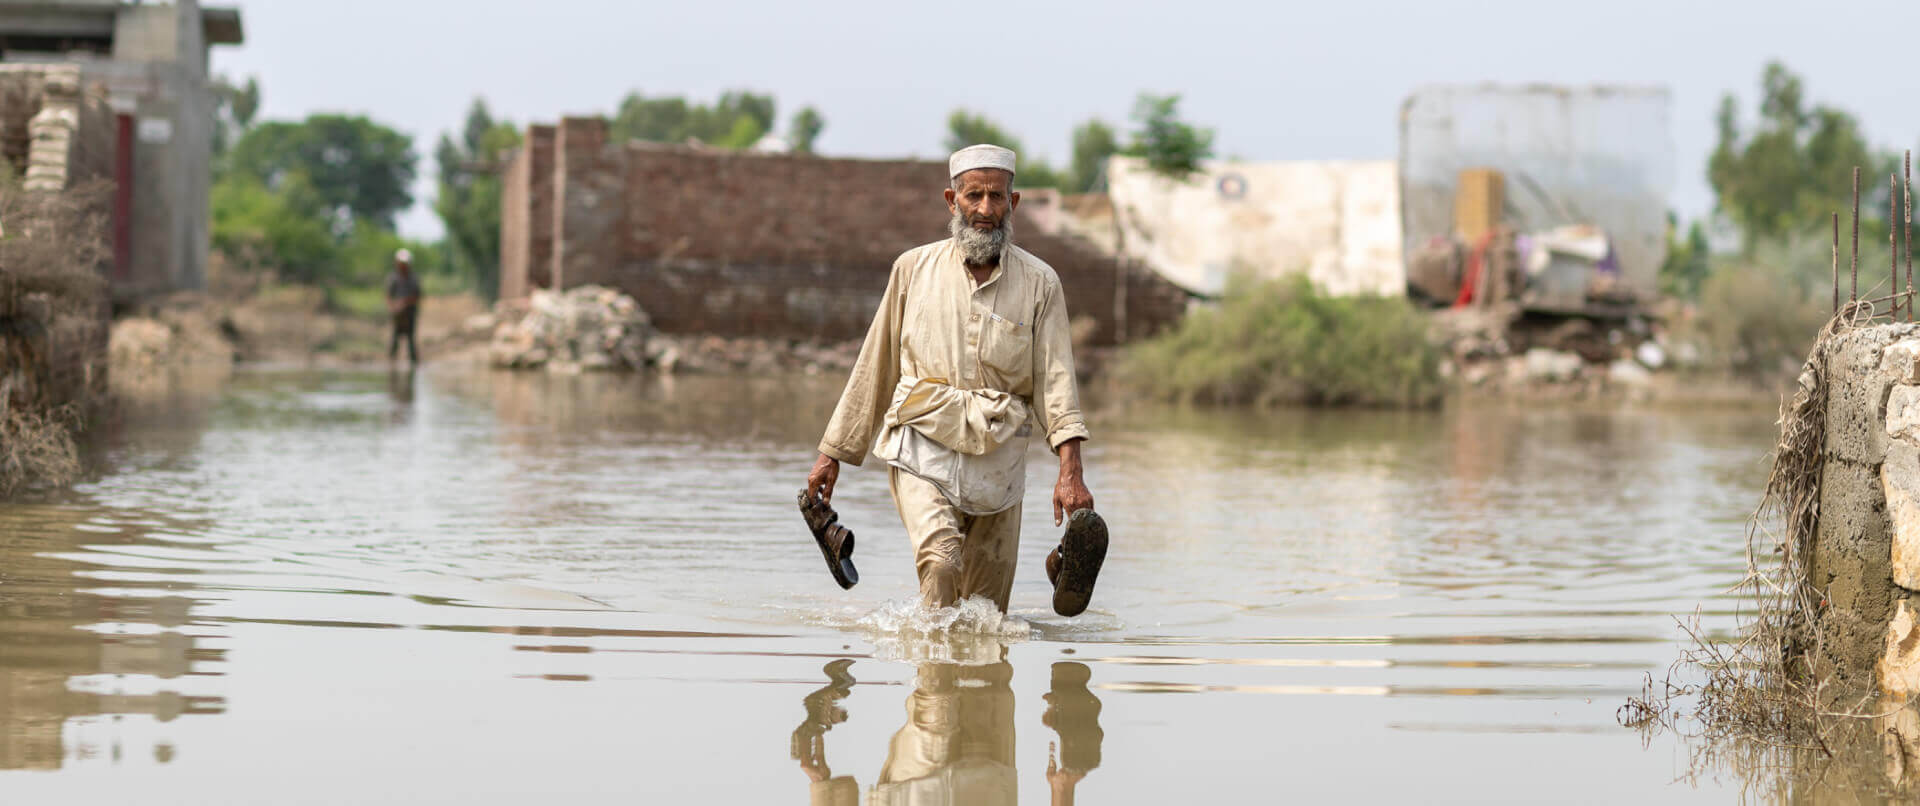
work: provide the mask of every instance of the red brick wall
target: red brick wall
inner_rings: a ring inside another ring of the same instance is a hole
[[[556,130],[553,169],[553,286],[563,289],[588,284],[610,284],[611,275],[622,254],[620,234],[626,221],[621,147],[607,147],[607,122],[600,118],[564,118]]]
[[[647,144],[605,147],[591,128],[570,119],[562,124],[555,150],[553,215],[560,288],[591,282],[614,286],[634,296],[659,328],[668,332],[806,339],[847,339],[865,333],[894,259],[906,249],[945,237],[944,162],[840,159],[709,150]],[[1072,316],[1096,320],[1093,343],[1114,343],[1115,282],[1121,273],[1114,260],[1083,242],[1041,233],[1016,221],[1016,241],[1052,265],[1062,279]],[[1127,271],[1127,336],[1138,338],[1177,318],[1185,310],[1187,295],[1149,272]],[[503,245],[517,216],[503,199]],[[502,265],[502,296],[513,287],[513,265]],[[538,272],[537,258],[525,271]]]

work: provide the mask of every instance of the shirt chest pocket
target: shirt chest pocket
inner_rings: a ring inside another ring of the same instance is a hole
[[[980,361],[985,367],[999,373],[1009,384],[1016,384],[1030,374],[1032,337],[1031,328],[1028,324],[1014,321],[1002,316],[988,314],[983,322],[980,350]]]

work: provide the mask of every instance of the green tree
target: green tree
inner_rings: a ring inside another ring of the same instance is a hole
[[[1852,168],[1861,167],[1863,218],[1886,207],[1886,177],[1895,167],[1894,157],[1870,150],[1855,119],[1844,111],[1824,105],[1808,107],[1801,79],[1779,62],[1769,63],[1763,71],[1758,122],[1750,132],[1741,131],[1738,104],[1731,94],[1723,97],[1717,114],[1718,142],[1709,160],[1707,177],[1717,196],[1717,207],[1740,228],[1745,253],[1751,253],[1758,242],[1809,232],[1836,211],[1844,214],[1850,207]]]
[[[948,135],[943,145],[949,153],[976,144],[994,144],[1013,150],[1018,154],[1025,153],[1019,139],[1008,133],[997,124],[984,116],[961,109],[955,109],[950,114],[947,121]]]
[[[647,98],[636,92],[628,94],[621,102],[609,126],[610,136],[617,142],[636,139],[653,142],[678,143],[693,139],[720,147],[739,148],[750,147],[774,127],[776,119],[776,102],[772,96],[737,90],[723,93],[713,105],[690,104],[684,97]]]
[[[1667,216],[1667,256],[1659,271],[1659,280],[1663,293],[1689,299],[1697,298],[1711,269],[1709,244],[1702,223],[1696,220],[1687,229],[1684,241],[1679,238],[1678,218],[1671,210]]]
[[[1043,158],[1027,153],[1019,140],[990,119],[963,109],[956,109],[948,116],[948,134],[943,144],[949,152],[977,144],[992,144],[1008,148],[1016,153],[1016,187],[1036,188],[1040,187],[1067,188],[1070,183],[1070,178],[1053,169]]]
[[[224,76],[215,79],[212,86],[215,105],[215,123],[213,131],[213,151],[215,155],[224,154],[230,144],[241,136],[252,124],[261,103],[261,92],[256,78],[250,75],[244,84],[237,84]]]
[[[284,280],[315,284],[333,276],[339,268],[338,239],[330,227],[327,207],[304,174],[295,173],[285,176],[277,188],[269,188],[253,176],[229,175],[214,183],[210,193],[212,246],[243,269],[272,272]]]
[[[825,120],[813,106],[807,106],[796,112],[789,124],[789,138],[794,152],[801,154],[813,154],[816,140],[825,127]]]
[[[1182,179],[1200,170],[1200,162],[1212,155],[1213,132],[1209,129],[1198,128],[1181,120],[1178,113],[1179,94],[1160,96],[1142,93],[1137,97],[1132,117],[1138,127],[1134,132],[1127,154],[1145,159],[1150,169],[1167,176]]]
[[[1087,121],[1074,130],[1072,140],[1072,158],[1069,185],[1071,191],[1082,193],[1091,192],[1101,180],[1107,159],[1120,151],[1114,130],[1104,122],[1096,119]]]
[[[499,240],[501,187],[507,153],[521,142],[520,132],[509,123],[493,119],[483,99],[474,99],[458,139],[443,133],[436,147],[435,158],[439,172],[438,191],[433,205],[446,233],[446,273],[490,299],[497,293],[500,252]]]
[[[345,235],[361,218],[383,229],[392,229],[396,215],[414,203],[409,189],[415,175],[416,159],[410,137],[359,115],[316,114],[301,122],[268,122],[251,127],[224,156],[224,169],[231,175],[253,179],[271,190],[278,190],[294,175],[303,175],[318,196],[336,234]]]

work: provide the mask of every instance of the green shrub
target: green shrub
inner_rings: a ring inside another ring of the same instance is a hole
[[[1699,306],[1683,334],[1701,344],[1707,367],[1763,379],[1800,365],[1819,330],[1832,313],[1831,245],[1808,239],[1791,243],[1763,242],[1750,255],[1715,259],[1701,288]],[[1863,264],[1861,297],[1874,298],[1886,295],[1887,271],[1883,264],[1870,275]],[[1847,266],[1840,267],[1843,298],[1848,292]]]
[[[1130,348],[1122,364],[1122,383],[1148,397],[1182,403],[1267,406],[1290,404],[1416,407],[1434,404],[1440,399],[1439,352],[1427,339],[1425,318],[1403,298],[1371,296],[1336,297],[1319,292],[1303,275],[1266,281],[1236,278],[1218,305],[1192,312],[1168,332]]]

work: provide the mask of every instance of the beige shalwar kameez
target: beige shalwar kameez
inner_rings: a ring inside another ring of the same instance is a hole
[[[1056,452],[1065,441],[1089,436],[1078,401],[1066,304],[1059,279],[1049,265],[1017,246],[1007,246],[999,266],[976,287],[958,246],[950,239],[912,249],[895,261],[883,299],[818,450],[830,458],[860,466],[877,439],[891,464],[890,488],[914,549],[922,599],[928,606],[949,606],[964,596],[986,596],[1004,612],[1008,604],[1019,538],[1025,447],[1030,431],[1038,430]],[[895,457],[920,454],[911,449],[914,440],[957,457],[955,467],[916,475],[901,468],[926,466]],[[901,413],[909,397],[934,404]],[[947,387],[970,395],[927,395]],[[986,512],[1010,499],[1011,507]]]

